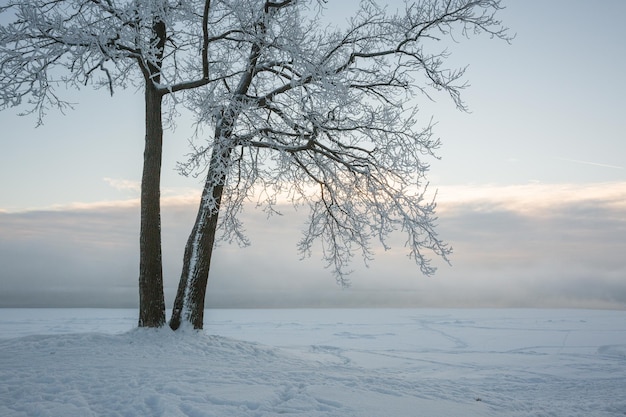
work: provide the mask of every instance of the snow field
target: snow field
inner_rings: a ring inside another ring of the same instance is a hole
[[[626,312],[579,310],[371,310],[207,310],[205,332],[134,329],[137,313],[132,310],[0,310],[0,416],[12,417],[23,416],[168,416],[340,416],[371,417],[416,416],[578,416],[617,417],[626,415]]]

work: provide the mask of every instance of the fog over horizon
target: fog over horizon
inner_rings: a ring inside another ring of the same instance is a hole
[[[533,184],[521,186],[444,187],[439,190],[438,233],[454,249],[449,266],[440,259],[432,259],[439,269],[433,277],[423,277],[413,261],[407,258],[401,233],[391,237],[391,250],[385,252],[377,242],[372,242],[375,259],[366,268],[359,256],[354,259],[351,287],[342,289],[324,266],[319,250],[303,261],[295,249],[305,220],[306,210],[295,211],[285,206],[283,215],[269,218],[260,210],[248,206],[241,217],[253,245],[245,248],[221,242],[214,254],[206,301],[206,308],[374,307],[467,307],[626,308],[626,265],[624,235],[626,228],[626,182],[583,185]],[[0,261],[3,290],[0,294],[0,307],[114,307],[135,308],[138,304],[138,202],[134,199],[85,205],[80,204],[43,210],[0,213]],[[163,198],[163,250],[166,304],[170,309],[178,282],[184,246],[195,216],[197,195],[191,194]]]

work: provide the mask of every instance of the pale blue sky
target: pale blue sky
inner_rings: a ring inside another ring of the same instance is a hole
[[[401,242],[366,270],[360,267],[354,275],[352,291],[340,291],[316,258],[299,263],[295,248],[301,226],[295,216],[272,220],[280,223],[280,233],[253,211],[244,218],[254,242],[251,248],[220,247],[212,280],[216,293],[247,283],[251,292],[237,295],[245,305],[280,294],[295,300],[316,290],[320,299],[368,299],[373,292],[404,304],[441,303],[467,305],[563,305],[626,306],[626,238],[626,104],[626,24],[626,1],[546,1],[510,0],[499,16],[516,36],[511,45],[482,37],[449,45],[453,65],[469,65],[464,98],[472,113],[459,113],[448,98],[436,95],[437,103],[419,102],[425,121],[434,116],[443,144],[440,161],[432,160],[431,187],[440,189],[440,234],[454,246],[453,267],[443,265],[435,278],[423,279],[404,258]],[[136,298],[138,208],[135,203],[143,149],[143,98],[140,92],[118,91],[112,99],[105,91],[87,91],[67,93],[77,108],[63,116],[52,110],[37,130],[33,116],[17,117],[15,109],[0,111],[0,281],[5,288],[17,288],[11,300],[18,300],[34,284],[46,300],[74,298],[71,288],[82,288],[81,296],[101,301],[107,286],[101,282],[109,278],[128,305]],[[200,181],[179,177],[173,166],[187,153],[188,121],[181,117],[176,131],[166,133],[164,155],[164,235],[166,286],[175,287],[186,235],[191,228]],[[278,268],[275,256],[292,260]],[[240,281],[225,278],[236,275]]]

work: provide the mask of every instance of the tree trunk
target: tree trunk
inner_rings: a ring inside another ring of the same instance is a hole
[[[195,223],[185,248],[182,272],[169,326],[174,330],[178,330],[183,320],[192,325],[194,329],[202,329],[205,297],[211,260],[216,234],[220,207],[226,178],[227,164],[230,153],[230,148],[224,149],[216,144],[212,152],[211,162],[204,187],[200,205]]]
[[[161,170],[163,133],[161,112],[162,94],[157,91],[152,82],[146,82],[145,97],[145,117],[146,129],[143,171],[141,188],[140,264],[139,287],[140,302],[139,315],[139,327],[161,327],[166,324],[163,285],[161,241],[160,196],[160,178]]]
[[[251,84],[255,71],[256,63],[260,53],[260,46],[256,43],[251,46],[250,59],[247,71],[243,74],[235,91],[230,107],[223,112],[216,126],[210,164],[196,221],[185,248],[183,268],[169,326],[174,330],[178,329],[182,320],[192,324],[194,329],[202,329],[205,297],[211,258],[214,244],[220,207],[230,161],[230,155],[234,145],[231,138],[240,109],[240,101],[246,94]]]

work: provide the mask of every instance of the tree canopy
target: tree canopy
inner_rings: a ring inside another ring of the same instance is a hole
[[[189,159],[179,166],[184,175],[206,175],[200,207],[186,247],[181,278],[170,326],[177,329],[183,320],[202,328],[202,313],[213,245],[219,237],[248,244],[239,218],[244,203],[251,200],[273,214],[280,198],[310,211],[298,249],[306,257],[320,241],[324,259],[341,285],[348,285],[349,264],[355,253],[370,261],[373,240],[388,248],[389,233],[400,230],[406,235],[405,247],[424,275],[434,274],[430,254],[447,259],[452,249],[436,235],[435,201],[426,197],[428,163],[440,145],[429,116],[423,118],[414,104],[418,99],[430,100],[433,91],[447,92],[455,106],[463,111],[464,68],[448,68],[446,42],[481,34],[506,40],[511,39],[495,15],[502,7],[499,0],[434,0],[402,1],[396,6],[383,6],[372,0],[361,0],[351,17],[341,25],[324,20],[339,3],[325,0],[8,0],[0,9],[0,16],[10,16],[11,23],[0,25],[0,108],[24,106],[41,120],[50,107],[65,110],[70,104],[57,93],[57,86],[106,88],[112,95],[116,88],[144,87],[146,107],[146,142],[142,188],[140,271],[140,325],[163,326],[164,312],[161,260],[159,191],[164,115],[174,121],[179,104],[195,113],[199,133],[195,138]]]
[[[441,143],[433,134],[431,119],[420,122],[413,100],[437,90],[447,92],[458,109],[466,110],[461,97],[464,69],[449,69],[444,65],[448,52],[436,44],[439,39],[482,33],[507,40],[506,30],[494,16],[500,8],[499,1],[437,1],[405,2],[397,12],[365,0],[346,24],[338,26],[323,24],[323,13],[333,13],[331,2],[326,10],[310,7],[311,2],[287,0],[259,2],[216,2],[210,25],[215,41],[208,55],[217,60],[211,75],[223,81],[192,92],[199,121],[213,128],[213,135],[199,144],[181,170],[187,174],[198,170],[206,172],[205,188],[193,232],[189,238],[174,315],[181,313],[197,327],[201,327],[201,313],[216,228],[220,228],[226,238],[247,244],[238,216],[245,201],[251,200],[273,213],[277,200],[286,198],[296,206],[307,206],[310,212],[298,250],[309,256],[315,242],[321,242],[323,257],[341,285],[348,285],[349,263],[356,252],[369,261],[373,239],[386,248],[389,234],[398,229],[406,234],[406,248],[424,275],[434,274],[428,251],[446,259],[451,250],[435,233],[435,201],[425,199],[427,163]]]

